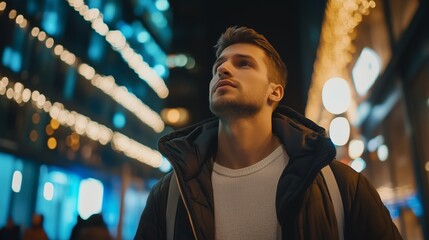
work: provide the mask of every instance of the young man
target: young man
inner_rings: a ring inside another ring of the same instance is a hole
[[[286,83],[286,67],[276,51],[265,38],[252,29],[243,27],[230,27],[218,40],[212,79],[210,83],[209,95],[210,109],[217,117],[167,135],[159,141],[159,150],[171,161],[175,174],[167,174],[152,190],[141,218],[135,239],[167,239],[167,221],[173,221],[174,231],[171,235],[175,239],[338,239],[342,231],[344,239],[401,239],[399,234],[378,194],[365,177],[335,159],[335,148],[323,129],[301,115],[284,106],[277,106],[283,96]],[[340,233],[337,225],[336,210],[332,202],[329,190],[321,171],[326,165],[330,166],[337,182],[343,203],[344,227]],[[176,183],[180,194],[174,219],[166,219],[168,193],[171,182]]]

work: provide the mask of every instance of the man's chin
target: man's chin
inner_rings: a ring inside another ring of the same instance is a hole
[[[215,115],[219,117],[225,117],[242,116],[246,116],[253,115],[257,113],[259,109],[256,105],[252,104],[245,104],[232,101],[224,101],[220,102],[211,102],[210,105],[210,111]]]

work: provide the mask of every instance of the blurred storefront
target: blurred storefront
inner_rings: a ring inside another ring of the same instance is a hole
[[[425,137],[429,134],[429,31],[427,27],[429,20],[429,2],[425,0],[343,1],[330,0],[328,5],[322,30],[322,34],[306,111],[307,116],[324,126],[333,138],[338,150],[337,158],[367,176],[377,189],[383,201],[387,206],[398,228],[405,239],[429,239],[429,150]]]
[[[169,167],[159,152],[155,151],[158,137],[167,131],[160,115],[168,91],[165,82],[169,74],[166,51],[171,41],[170,12],[167,0],[133,2],[132,6],[120,1],[111,0],[67,1],[45,0],[22,0],[0,1],[0,205],[0,225],[4,226],[9,215],[24,230],[30,226],[32,213],[44,214],[46,231],[50,239],[68,239],[79,217],[85,219],[95,213],[102,213],[113,239],[130,239],[134,236],[140,215],[144,207],[148,193],[155,182]]]

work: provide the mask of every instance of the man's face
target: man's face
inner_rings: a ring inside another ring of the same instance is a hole
[[[213,66],[213,76],[210,82],[209,95],[210,110],[216,115],[220,117],[253,115],[259,111],[267,102],[270,82],[268,78],[268,71],[266,63],[266,56],[263,50],[254,45],[245,43],[238,43],[230,46],[224,49],[219,57],[215,62]]]

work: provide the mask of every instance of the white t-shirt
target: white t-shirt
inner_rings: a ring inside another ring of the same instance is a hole
[[[251,166],[240,169],[230,169],[219,165],[215,161],[212,176],[212,180],[214,197],[215,219],[215,235],[217,240],[243,239],[249,240],[254,239],[274,240],[281,239],[281,229],[277,219],[275,206],[277,185],[281,174],[287,165],[289,158],[282,145],[265,158]]]

